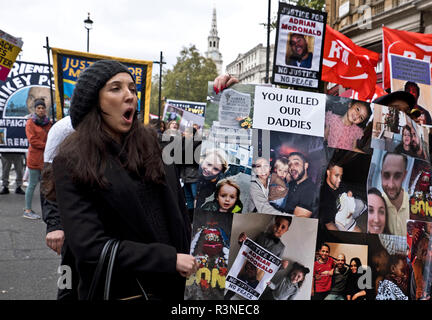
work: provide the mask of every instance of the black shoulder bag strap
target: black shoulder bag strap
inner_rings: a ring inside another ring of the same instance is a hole
[[[88,295],[87,300],[94,300],[95,292],[96,292],[96,288],[100,280],[101,274],[103,270],[103,268],[105,264],[106,257],[112,246],[115,240],[113,239],[109,239],[105,244],[102,250],[96,267],[92,281],[90,287]],[[108,272],[107,275],[108,277]]]

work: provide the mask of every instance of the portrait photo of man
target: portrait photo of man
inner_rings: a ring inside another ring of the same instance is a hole
[[[310,40],[302,34],[292,33],[288,39],[287,45],[286,64],[291,66],[295,66],[305,68],[312,68],[313,52],[313,46],[309,49],[309,44]]]

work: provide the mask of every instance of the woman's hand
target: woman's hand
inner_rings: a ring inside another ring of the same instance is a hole
[[[47,246],[53,250],[59,255],[61,254],[61,250],[65,239],[63,230],[56,230],[51,232],[47,233],[46,238],[46,242]]]
[[[232,85],[233,84],[237,83],[240,81],[238,79],[228,74],[222,74],[224,75],[219,75],[214,81],[214,90],[216,93],[217,94],[226,88]]]
[[[184,277],[188,277],[193,274],[198,270],[198,263],[195,258],[191,255],[187,254],[183,254],[179,253],[177,255],[176,270]]]

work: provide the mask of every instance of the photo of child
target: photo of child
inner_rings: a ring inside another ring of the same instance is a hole
[[[284,207],[286,197],[288,193],[288,183],[292,180],[289,174],[288,165],[289,163],[287,157],[282,157],[275,160],[273,172],[270,177],[269,191],[269,195],[268,197],[269,203],[279,210]]]
[[[282,260],[282,264],[279,269],[274,275],[271,281],[278,289],[273,293],[275,298],[270,291],[266,295],[263,299],[277,299],[280,292],[280,297],[284,296],[282,289],[283,285],[279,284],[290,272],[294,273],[294,264],[296,263],[310,270],[313,268],[314,252],[318,224],[316,219],[301,218],[293,216],[286,216],[269,214],[250,213],[246,214],[235,214],[233,220],[231,235],[228,269],[231,269],[238,254],[243,241],[247,238],[252,240]],[[295,285],[291,288],[292,300],[309,300],[312,280],[312,273],[305,273],[302,285],[294,280]],[[257,273],[257,278],[261,279],[259,274],[265,271],[259,269]],[[233,293],[228,295],[233,298]],[[299,290],[294,290],[296,286]],[[268,285],[266,281],[265,287]]]
[[[326,111],[325,124],[324,139],[329,147],[361,152],[363,152],[357,148],[357,141],[363,137],[365,128],[372,114],[370,104],[365,102],[327,95],[326,98]]]
[[[234,180],[227,178],[219,181],[216,185],[216,189],[214,195],[214,200],[207,202],[203,205],[201,209],[207,211],[226,213],[241,213],[243,208],[243,204],[240,200],[240,187]]]

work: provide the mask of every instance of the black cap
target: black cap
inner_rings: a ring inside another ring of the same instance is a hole
[[[415,107],[416,103],[415,99],[413,95],[405,91],[396,91],[380,97],[374,100],[373,103],[380,104],[386,106],[387,106],[392,102],[396,100],[400,100],[405,101],[408,105],[410,110],[411,110]]]
[[[103,88],[107,81],[117,74],[124,72],[130,74],[131,78],[134,80],[133,76],[126,66],[119,62],[114,60],[100,60],[95,62],[81,72],[74,89],[71,101],[70,111],[70,115],[73,128],[76,129],[79,124],[85,116],[89,113],[91,109],[97,107],[99,96],[99,91]]]

